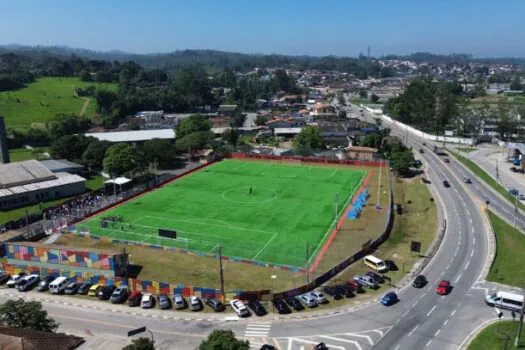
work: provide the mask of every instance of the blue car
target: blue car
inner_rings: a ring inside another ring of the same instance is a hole
[[[399,300],[396,293],[392,292],[389,292],[382,297],[380,301],[382,305],[389,306],[395,303]]]

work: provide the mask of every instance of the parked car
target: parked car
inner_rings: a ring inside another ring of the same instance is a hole
[[[248,303],[248,307],[258,316],[264,316],[267,312],[263,305],[257,300],[250,300]]]
[[[283,299],[274,299],[272,302],[274,306],[277,310],[279,314],[287,314],[291,313],[291,311],[287,304],[285,303]]]
[[[323,304],[328,303],[328,301],[326,297],[322,292],[318,291],[312,291],[310,294],[315,298],[318,304]]]
[[[142,295],[141,303],[141,307],[144,309],[149,308],[153,308],[155,304],[155,299],[151,293],[146,293]]]
[[[385,282],[385,278],[377,273],[372,271],[370,271],[365,273],[365,276],[368,276],[372,278],[376,283],[380,283],[381,284]]]
[[[524,201],[525,201],[525,195],[521,194],[519,194],[518,197],[519,200]]]
[[[120,303],[124,303],[128,297],[128,289],[125,287],[121,287],[116,289],[112,292],[112,293],[110,297],[110,302],[114,304]]]
[[[25,277],[19,281],[16,287],[19,291],[27,291],[31,289],[37,285],[40,280],[40,278],[38,274],[32,274],[30,275]]]
[[[71,295],[79,293],[78,292],[80,285],[81,284],[75,281],[72,281],[68,283],[65,289],[64,293],[67,294]]]
[[[293,297],[288,297],[290,298],[285,298],[284,301],[292,308],[296,311],[300,311],[304,310],[304,307],[301,302],[297,299]]]
[[[174,296],[173,294],[173,300],[175,309],[183,309],[187,307],[186,301],[184,297],[183,296],[179,294],[175,294]]]
[[[239,317],[244,317],[249,315],[250,313],[248,309],[244,303],[240,300],[231,300],[230,303],[230,305],[235,312],[236,312]]]
[[[305,293],[297,297],[300,302],[306,307],[313,308],[311,307],[315,307],[318,305],[317,300],[313,295],[309,293]]]
[[[93,297],[97,296],[97,295],[99,291],[102,287],[103,286],[99,284],[95,284],[91,286],[88,291],[88,296],[93,296]]]
[[[97,293],[97,298],[100,300],[109,300],[112,294],[116,289],[116,286],[112,285],[110,286],[103,286],[102,289],[101,287]]]
[[[3,274],[1,275],[0,276],[0,285],[1,285],[5,284],[9,279],[10,281],[11,276],[8,274]]]
[[[168,309],[172,306],[170,298],[164,293],[163,293],[158,296],[159,308],[165,310],[163,309]]]
[[[24,273],[22,273],[15,275],[11,276],[11,279],[7,281],[6,285],[10,288],[15,288],[18,283],[25,275]]]
[[[436,289],[437,294],[440,295],[446,295],[450,292],[451,286],[449,281],[445,280],[441,280],[438,285]]]
[[[200,311],[202,308],[202,302],[200,298],[196,296],[191,296],[190,299],[190,309],[193,311]]]
[[[277,350],[275,346],[267,344],[263,344],[260,349],[261,350]]]
[[[358,294],[364,293],[365,291],[362,285],[354,281],[349,281],[345,284],[351,289],[353,293]]]
[[[362,285],[372,289],[378,288],[378,284],[376,283],[374,279],[373,279],[369,276],[362,276],[358,275],[354,277],[354,281]]]
[[[413,287],[418,288],[422,288],[429,282],[425,279],[427,278],[423,275],[419,275],[414,279],[413,283]]]
[[[444,180],[443,183],[444,187],[449,188],[450,187],[450,183],[446,180]]]
[[[225,308],[223,303],[217,299],[215,298],[207,298],[206,300],[206,304],[210,307],[216,312],[220,312],[224,311]]]
[[[48,275],[44,277],[43,277],[41,281],[38,284],[36,290],[40,292],[43,292],[48,290],[49,288],[49,284],[57,277],[52,275]]]
[[[139,291],[136,290],[131,292],[128,298],[128,306],[133,307],[140,306],[142,297],[142,293]]]
[[[508,191],[509,194],[513,196],[517,196],[519,195],[519,191],[517,189],[513,188],[509,188]]]
[[[335,286],[327,286],[323,288],[323,290],[326,294],[330,296],[335,300],[339,300],[343,298],[343,296],[340,292],[338,288]]]
[[[399,269],[398,267],[393,260],[387,259],[388,260],[384,260],[385,264],[387,267],[389,271],[398,271]]]
[[[78,294],[85,295],[87,294],[89,290],[92,285],[90,282],[82,282],[79,287],[78,292]]]
[[[354,289],[348,285],[342,284],[335,286],[336,292],[337,293],[341,295],[341,299],[343,297],[349,298],[350,297],[354,297],[355,295]],[[336,299],[335,295],[334,298],[335,299]]]
[[[382,297],[380,301],[382,305],[389,306],[393,304],[394,304],[399,301],[397,294],[394,292],[389,292]]]

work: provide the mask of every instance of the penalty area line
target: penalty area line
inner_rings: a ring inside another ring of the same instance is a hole
[[[257,256],[259,256],[263,251],[271,242],[278,234],[279,233],[274,233],[274,234],[270,239],[264,246],[252,259],[253,260],[255,260]]]

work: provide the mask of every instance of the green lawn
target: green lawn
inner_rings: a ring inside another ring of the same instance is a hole
[[[486,280],[488,280],[508,285],[516,286],[521,288],[525,288],[525,254],[522,253],[525,251],[525,236],[517,230],[497,216],[493,212],[489,211],[489,216],[495,231],[497,248],[496,255]]]
[[[475,163],[469,159],[465,157],[454,152],[450,152],[457,160],[463,164],[473,172],[481,179],[503,196],[506,199],[514,205],[516,200],[514,196],[510,195],[505,187],[501,185],[491,176]],[[525,210],[525,206],[518,201],[518,207]]]
[[[34,150],[29,149],[25,148],[21,148],[9,149],[10,161],[12,162],[16,162],[34,159],[36,159],[36,155],[33,151],[39,149],[42,153],[47,152],[48,152],[48,148],[44,147],[39,148],[35,147]],[[42,154],[38,154],[39,160],[47,159],[47,157]]]
[[[465,153],[468,153],[478,150],[477,148],[473,147],[458,147],[458,150]]]
[[[103,84],[82,82],[77,78],[47,77],[42,78],[22,89],[16,91],[0,92],[0,115],[3,115],[7,126],[11,128],[23,130],[29,128],[33,123],[40,124],[53,121],[57,114],[79,115],[85,102],[85,99],[74,96],[73,89],[76,87],[84,88],[91,85],[104,88],[115,90],[117,89],[117,84]],[[95,101],[91,100],[86,110],[85,115],[90,117],[95,114]]]
[[[517,321],[500,321],[492,324],[483,329],[469,345],[467,350],[511,350],[516,349],[514,343],[518,325]],[[522,340],[519,348],[523,349],[525,342],[525,327],[523,327],[521,333],[521,338]]]
[[[44,202],[40,205],[41,204],[35,204],[25,207],[14,209],[7,211],[0,211],[0,224],[3,224],[9,221],[15,220],[25,216],[27,211],[28,214],[38,213],[42,209],[54,206],[61,203],[74,197],[68,197],[46,202]]]
[[[97,190],[103,187],[104,187],[104,177],[100,175],[94,175],[87,178],[86,184],[86,188],[92,191]]]
[[[215,251],[220,243],[225,255],[268,262],[298,266],[304,266],[305,246],[307,241],[313,252],[322,244],[334,223],[335,215],[335,198],[337,192],[339,215],[366,175],[366,171],[350,168],[337,168],[317,166],[232,160],[225,160],[185,177],[78,225],[83,230],[88,229],[93,235],[108,236],[118,239],[128,240],[186,248],[206,252]],[[123,222],[101,228],[101,219],[110,216],[123,216]],[[158,228],[177,230],[177,240],[158,237]]]

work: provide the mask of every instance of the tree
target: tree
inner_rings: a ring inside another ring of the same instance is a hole
[[[408,149],[403,149],[404,147],[399,148],[393,148],[390,155],[390,165],[393,169],[395,173],[399,175],[403,175],[407,174],[410,168],[415,161],[412,150]]]
[[[368,94],[366,90],[365,89],[361,89],[360,88],[359,93],[360,98],[365,99],[368,97]]]
[[[117,144],[108,148],[103,163],[104,170],[113,177],[116,177],[124,175],[128,175],[132,176],[140,169],[139,158],[135,149],[131,146],[127,144]]]
[[[232,129],[227,129],[222,135],[222,139],[230,144],[230,145],[235,146],[237,145],[239,138],[239,134],[236,129],[230,128]]]
[[[370,98],[372,103],[377,103],[379,99],[379,97],[374,93],[373,92]]]
[[[155,350],[154,343],[154,341],[148,338],[142,337],[133,340],[132,343],[121,349],[123,350]]]
[[[257,115],[255,120],[255,124],[258,126],[262,126],[265,125],[268,120],[267,119],[267,118],[262,115]]]
[[[249,341],[244,341],[236,339],[233,331],[229,330],[213,330],[205,341],[204,339],[199,346],[199,350],[249,350],[250,348]]]
[[[96,172],[103,170],[103,163],[107,149],[113,145],[108,141],[100,141],[96,138],[92,138],[82,155],[81,160],[81,164],[85,166],[88,170]]]
[[[340,119],[346,119],[347,117],[347,111],[343,109],[341,109],[338,113],[339,120]]]
[[[101,113],[109,113],[111,112],[113,108],[113,104],[117,101],[117,97],[116,93],[110,90],[102,89],[98,89],[95,93],[95,97],[97,104],[97,111]]]
[[[197,132],[194,132],[181,138],[176,140],[175,147],[179,152],[186,152],[189,150],[197,150],[205,148],[209,143],[213,140],[214,136],[210,131],[201,131]]]
[[[27,328],[39,331],[50,332],[54,332],[58,328],[58,324],[53,319],[48,317],[47,311],[43,310],[41,302],[33,301],[26,302],[22,299],[16,300],[7,300],[4,304],[0,305],[0,322],[8,327],[21,328]]]
[[[65,135],[56,140],[52,142],[50,153],[53,158],[60,158],[69,160],[75,162],[81,162],[83,154],[91,141],[91,138],[88,138],[83,135]]]
[[[166,168],[173,162],[174,158],[174,154],[172,146],[170,140],[160,139],[153,139],[145,142],[142,148],[144,155],[144,159],[151,164],[153,164],[161,168]]]
[[[308,151],[317,149],[321,149],[324,145],[324,141],[320,134],[320,129],[313,126],[308,125],[293,139],[293,146],[295,150],[302,151]]]
[[[85,132],[91,127],[92,123],[90,119],[85,117],[72,116],[68,115],[60,115],[57,119],[51,126],[49,132],[50,136],[52,140],[56,140],[63,136],[68,135],[76,134]]]
[[[188,135],[195,132],[200,132],[209,131],[211,128],[211,124],[209,120],[205,120],[200,114],[196,114],[182,120],[176,129],[176,136],[178,139],[183,138]]]
[[[517,74],[512,80],[509,87],[511,91],[512,90],[522,90],[523,87],[520,81],[520,78]]]
[[[84,82],[91,82],[92,80],[92,78],[90,72],[87,70],[82,70],[79,75],[80,80]]]

